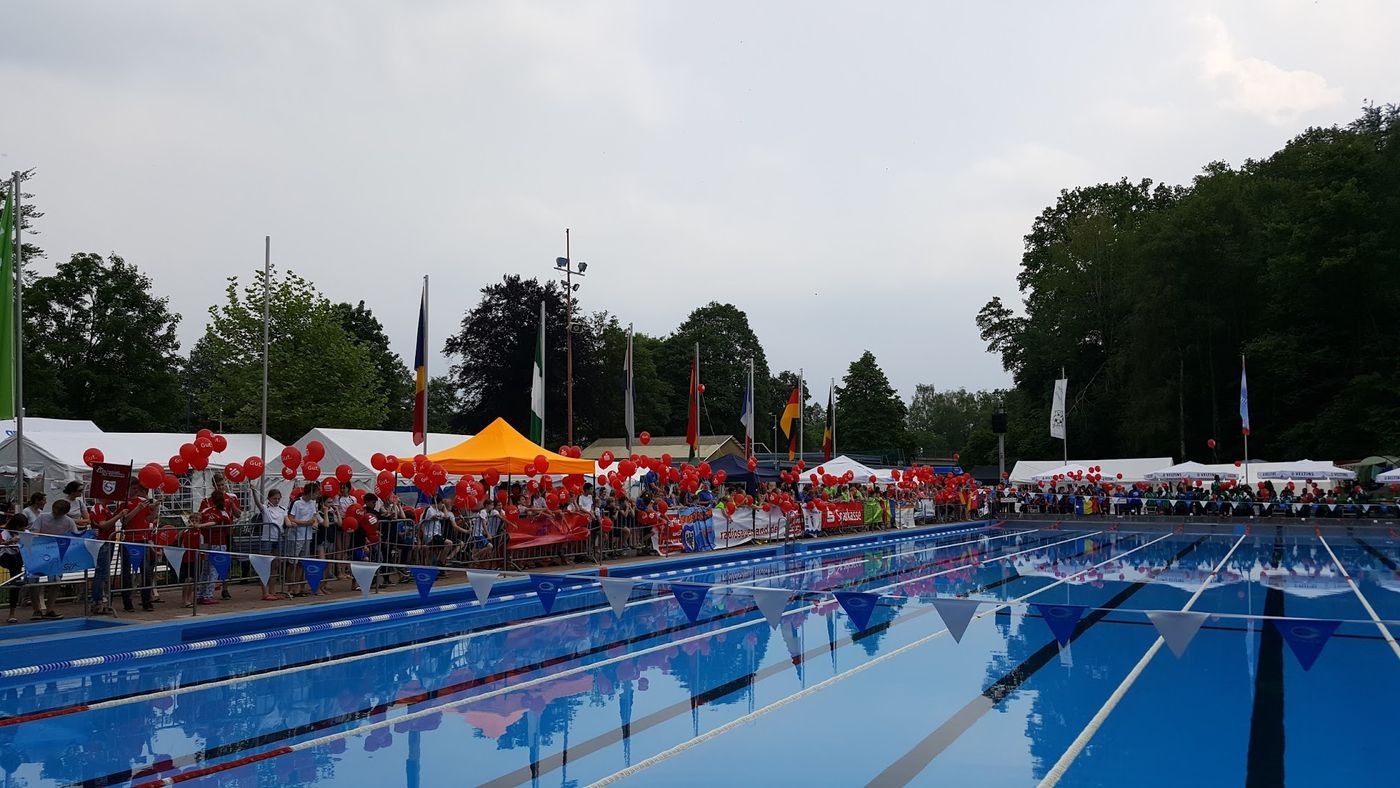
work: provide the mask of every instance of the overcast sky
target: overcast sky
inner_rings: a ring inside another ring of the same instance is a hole
[[[436,373],[446,368],[438,352],[482,287],[505,272],[547,277],[571,226],[576,258],[592,265],[580,295],[585,309],[606,309],[648,333],[667,334],[695,305],[729,300],[747,312],[775,370],[804,368],[815,390],[869,348],[906,398],[921,381],[943,388],[1003,386],[1010,380],[977,336],[972,317],[994,294],[1019,304],[1014,281],[1025,231],[1061,188],[1126,177],[1186,182],[1208,161],[1265,156],[1306,126],[1348,122],[1364,100],[1400,100],[1399,5],[1386,2],[935,3],[729,2],[245,2],[6,2],[0,48],[0,170],[38,168],[29,188],[46,214],[38,228],[51,265],[76,251],[117,252],[147,272],[181,315],[185,349],[202,333],[209,305],[222,297],[223,277],[261,267],[263,235],[272,235],[274,262],[309,277],[333,300],[365,300],[385,325],[397,351],[410,360],[421,274],[432,275],[431,335]]]

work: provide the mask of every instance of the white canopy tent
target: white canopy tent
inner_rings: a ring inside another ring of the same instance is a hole
[[[1145,480],[1150,481],[1185,481],[1202,480],[1209,481],[1218,476],[1222,481],[1239,479],[1242,474],[1231,466],[1211,466],[1191,461],[1187,461],[1145,474]]]
[[[89,420],[60,419],[36,417],[27,417],[24,422],[25,433],[52,432],[95,433],[102,433],[95,423]],[[15,435],[17,431],[17,424],[15,419],[2,419],[0,423],[0,435],[7,437]]]
[[[1395,483],[1400,483],[1400,468],[1396,468],[1379,474],[1375,478],[1375,482],[1384,484]]]
[[[852,471],[854,484],[868,484],[871,476],[875,476],[878,483],[892,483],[893,479],[888,470],[880,471],[869,467],[844,455],[832,458],[832,459],[807,468],[801,476],[800,484],[810,485],[810,474],[817,473],[819,485],[823,473],[835,476],[843,476],[848,471]]]
[[[1253,477],[1262,480],[1324,480],[1331,481],[1355,479],[1356,475],[1354,471],[1338,467],[1329,462],[1314,461],[1305,459],[1296,462],[1274,463],[1274,467],[1260,471]]]
[[[408,431],[314,428],[300,438],[295,445],[303,450],[311,440],[319,440],[323,445],[327,454],[318,462],[324,472],[331,473],[341,464],[350,465],[354,481],[365,484],[379,473],[371,466],[371,457],[376,453],[392,454],[402,459],[409,459],[422,451],[422,447],[413,445],[412,434]],[[430,452],[455,446],[473,436],[453,433],[428,433],[427,439]],[[269,458],[269,464],[280,470],[280,460],[274,455]]]
[[[1089,467],[1074,463],[1070,463],[1045,470],[1032,476],[1030,481],[1056,481],[1062,478],[1068,478],[1072,480],[1074,476],[1086,476],[1092,474]]]
[[[1070,465],[1080,466],[1085,469],[1096,466],[1102,469],[1100,473],[1105,481],[1130,483],[1144,480],[1147,473],[1166,467],[1173,463],[1173,457],[1149,457],[1147,458],[1130,458],[1077,460],[1071,461]],[[1019,460],[1012,469],[1008,479],[1013,483],[1021,483],[1034,482],[1037,475],[1062,467],[1066,464],[1059,460]],[[1119,473],[1123,474],[1121,480],[1116,477]]]

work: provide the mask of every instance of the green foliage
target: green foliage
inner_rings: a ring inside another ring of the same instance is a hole
[[[268,433],[286,443],[297,439],[312,427],[375,428],[384,423],[387,405],[369,349],[344,329],[341,312],[306,280],[290,272],[279,278],[274,270],[270,289],[270,325]],[[211,323],[191,354],[186,380],[204,422],[221,421],[226,431],[259,432],[262,370],[264,277],[259,271],[248,285],[241,288],[236,277],[228,279],[225,304],[210,308]]]
[[[597,437],[620,437],[625,433],[623,372],[628,328],[621,325],[614,316],[600,311],[589,320],[601,338],[599,377],[587,381],[593,402],[597,403],[598,411],[592,416]],[[634,416],[637,430],[662,434],[670,422],[673,411],[685,411],[685,389],[678,394],[672,391],[669,384],[661,379],[658,372],[658,358],[665,340],[633,332],[633,354]]]
[[[938,392],[931,384],[918,384],[908,410],[906,425],[909,433],[909,441],[917,455],[950,457],[955,453],[960,454],[963,465],[992,464],[996,459],[996,437],[991,430],[991,417],[998,410],[1006,392],[996,391],[969,392],[965,389]]]
[[[378,428],[396,430],[411,430],[414,390],[414,380],[412,374],[400,357],[390,349],[388,337],[384,334],[382,325],[361,299],[355,306],[342,302],[334,306],[343,329],[367,350],[375,371],[378,392],[384,398],[386,405],[385,420]]]
[[[429,432],[451,432],[453,420],[461,410],[460,399],[455,386],[450,376],[429,377],[427,388],[427,428]],[[411,417],[412,413],[410,404],[409,417],[410,421],[408,426],[400,429],[411,429]]]
[[[771,396],[767,388],[770,373],[764,351],[744,312],[733,305],[712,302],[692,312],[662,344],[658,374],[669,388],[677,403],[670,413],[666,434],[685,435],[687,417],[686,400],[694,351],[698,342],[700,349],[700,380],[706,387],[700,419],[700,433],[705,434],[731,434],[742,441],[744,432],[739,420],[742,400],[749,373],[749,360],[754,359],[755,403],[764,402]],[[756,418],[755,430],[762,429]]]
[[[865,351],[857,360],[852,362],[837,391],[837,450],[843,453],[863,453],[884,455],[894,459],[905,445],[905,423],[907,408],[893,388],[871,352]]]
[[[25,291],[25,402],[28,415],[92,420],[106,431],[172,429],[183,422],[184,410],[180,389],[177,327],[181,317],[169,311],[167,298],[153,296],[151,280],[120,257],[81,253],[58,265],[53,275],[35,278]]]
[[[1065,191],[1036,221],[1026,243],[1018,280],[1026,309],[1020,317],[994,298],[977,315],[982,336],[1016,379],[1010,440],[1028,456],[1059,454],[1046,429],[1051,387],[1063,365],[1070,379],[1069,443],[1071,456],[1172,455],[1201,460],[1228,459],[1243,455],[1237,410],[1241,354],[1248,355],[1253,456],[1349,458],[1400,446],[1400,323],[1395,320],[1400,288],[1400,109],[1368,107],[1350,127],[1309,129],[1267,159],[1246,161],[1239,169],[1212,162],[1188,188],[1121,182]],[[1205,447],[1211,436],[1220,441],[1218,456]]]

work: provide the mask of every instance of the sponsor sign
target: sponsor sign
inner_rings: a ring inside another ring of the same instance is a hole
[[[125,465],[109,463],[96,463],[92,466],[91,479],[88,497],[95,500],[104,501],[126,501],[131,477],[132,468],[130,464]]]

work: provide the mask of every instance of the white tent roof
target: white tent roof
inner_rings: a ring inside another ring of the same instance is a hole
[[[1241,473],[1232,466],[1206,465],[1192,461],[1187,461],[1145,474],[1145,480],[1152,481],[1202,480],[1212,480],[1216,475],[1222,480],[1240,479]]]
[[[44,464],[55,470],[60,468],[68,472],[71,478],[88,471],[82,455],[88,448],[95,447],[102,451],[107,462],[118,463],[129,462],[138,467],[154,461],[165,467],[171,457],[178,454],[181,445],[193,440],[193,435],[182,433],[133,433],[41,432],[32,434],[25,430],[25,466]],[[261,436],[256,434],[225,434],[228,445],[224,452],[211,455],[209,468],[218,469],[231,462],[242,463],[246,458],[261,454]],[[0,462],[12,465],[15,461],[17,439],[12,435],[0,443]],[[270,466],[284,446],[270,436],[267,440],[267,461]]]
[[[1071,463],[1044,470],[1034,475],[1030,480],[1035,481],[1051,481],[1062,477],[1071,479],[1075,476],[1088,475],[1092,473],[1087,466]]]
[[[1348,480],[1355,479],[1355,472],[1347,469],[1340,468],[1329,462],[1306,460],[1282,463],[1273,463],[1274,467],[1259,472],[1253,477],[1263,480]]]
[[[51,432],[100,433],[103,431],[91,420],[77,420],[30,417],[25,419],[24,426],[26,433]],[[2,419],[0,423],[0,437],[9,437],[17,433],[16,420],[12,419]]]
[[[374,453],[394,454],[401,459],[411,458],[422,451],[422,447],[414,445],[411,432],[405,431],[326,428],[313,428],[294,444],[303,450],[311,440],[319,440],[326,448],[326,456],[319,463],[324,472],[331,472],[341,464],[350,465],[354,478],[361,480],[372,478],[378,473],[369,463]],[[473,436],[453,433],[429,433],[426,438],[430,452],[455,446]],[[269,455],[269,465],[273,465],[274,455]],[[277,459],[275,465],[279,470],[282,464]]]
[[[1170,457],[1134,458],[1075,460],[1070,463],[1086,468],[1095,466],[1102,467],[1101,474],[1105,481],[1119,481],[1115,474],[1122,473],[1121,481],[1129,483],[1144,480],[1147,473],[1171,465],[1174,460]],[[1024,483],[1033,481],[1037,475],[1065,465],[1062,460],[1019,460],[1013,468],[1009,478],[1012,483]]]
[[[843,476],[849,469],[853,474],[853,483],[860,484],[868,484],[870,476],[875,475],[878,482],[888,482],[893,481],[887,471],[877,471],[844,455],[832,458],[832,459],[807,468],[801,475],[801,484],[810,484],[810,474],[817,472],[820,480],[821,472],[817,471],[819,467],[827,474],[834,476]]]
[[[1400,483],[1400,467],[1377,475],[1374,480],[1378,483]]]

